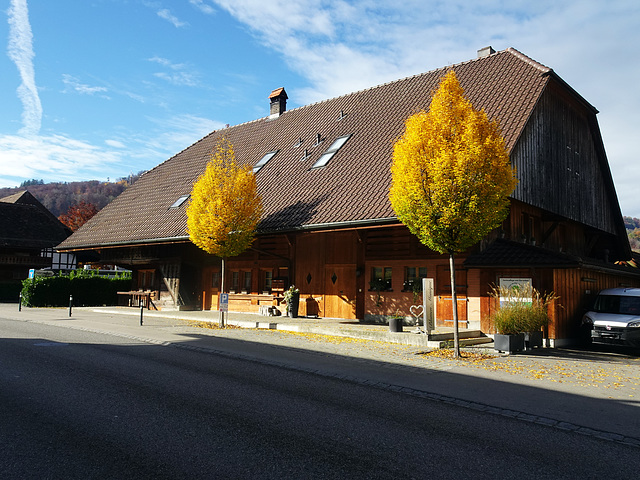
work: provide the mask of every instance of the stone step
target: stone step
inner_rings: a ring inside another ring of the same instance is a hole
[[[459,339],[487,338],[483,332],[479,330],[459,330]],[[445,341],[454,339],[454,335],[453,331],[449,332],[444,332],[440,331],[442,332],[433,333],[428,336],[429,341]]]
[[[476,337],[474,338],[460,338],[459,341],[460,347],[468,347],[476,345],[489,344],[494,341],[489,337]],[[431,348],[452,348],[454,343],[453,338],[446,340],[436,340],[438,341],[430,340],[427,341],[427,346]]]

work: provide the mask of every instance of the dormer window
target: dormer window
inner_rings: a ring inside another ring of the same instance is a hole
[[[253,168],[253,173],[255,174],[272,158],[277,154],[279,150],[275,150],[267,153],[257,162]]]
[[[350,138],[351,134],[337,138],[335,141],[334,141],[326,152],[313,164],[311,168],[317,168],[324,167],[339,150],[347,141]]]
[[[174,209],[179,207],[186,202],[186,201],[190,196],[190,194],[180,196],[169,208],[172,209]]]

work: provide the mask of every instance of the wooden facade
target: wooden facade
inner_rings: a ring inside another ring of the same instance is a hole
[[[286,103],[278,105],[277,114],[214,132],[147,173],[59,247],[63,251],[94,251],[103,262],[131,267],[140,286],[153,280],[160,308],[217,309],[221,282],[221,260],[205,254],[188,241],[185,206],[173,208],[175,200],[188,195],[221,135],[233,144],[239,163],[254,166],[267,153],[274,154],[255,173],[265,210],[253,248],[226,262],[225,284],[230,294],[230,311],[258,313],[264,306],[283,309],[282,294],[292,284],[301,290],[300,315],[342,318],[349,321],[387,321],[390,316],[409,316],[409,308],[420,301],[413,287],[423,276],[435,280],[436,326],[452,326],[452,297],[449,282],[449,258],[427,249],[397,221],[388,199],[392,145],[402,132],[407,116],[426,108],[445,68],[287,111]],[[577,337],[583,310],[599,289],[622,284],[640,286],[637,269],[616,266],[615,262],[632,257],[596,117],[597,111],[550,69],[510,48],[453,67],[470,101],[500,125],[519,182],[512,196],[509,215],[502,225],[473,248],[456,256],[456,283],[460,326],[493,334],[491,288],[507,278],[528,280],[540,292],[554,292],[559,298],[552,308],[552,322],[545,335],[555,345]],[[343,147],[319,168],[315,162],[327,154],[327,148],[341,138]]]

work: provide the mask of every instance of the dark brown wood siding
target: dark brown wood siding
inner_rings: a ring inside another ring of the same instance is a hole
[[[608,188],[604,180],[609,174],[606,159],[599,157],[590,124],[595,113],[565,92],[554,82],[550,82],[542,96],[511,155],[512,162],[517,169],[519,182],[512,197],[523,202],[612,234],[616,233],[614,216],[619,208],[611,202],[615,194]]]

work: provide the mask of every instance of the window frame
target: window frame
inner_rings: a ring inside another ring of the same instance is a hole
[[[261,158],[253,167],[253,171],[254,175],[260,171],[279,151],[280,150],[275,150],[268,152],[261,157]]]
[[[335,139],[333,143],[329,147],[314,163],[310,168],[310,170],[325,167],[331,160],[335,154],[337,154],[352,136],[354,134],[346,134],[348,135],[343,135]]]

